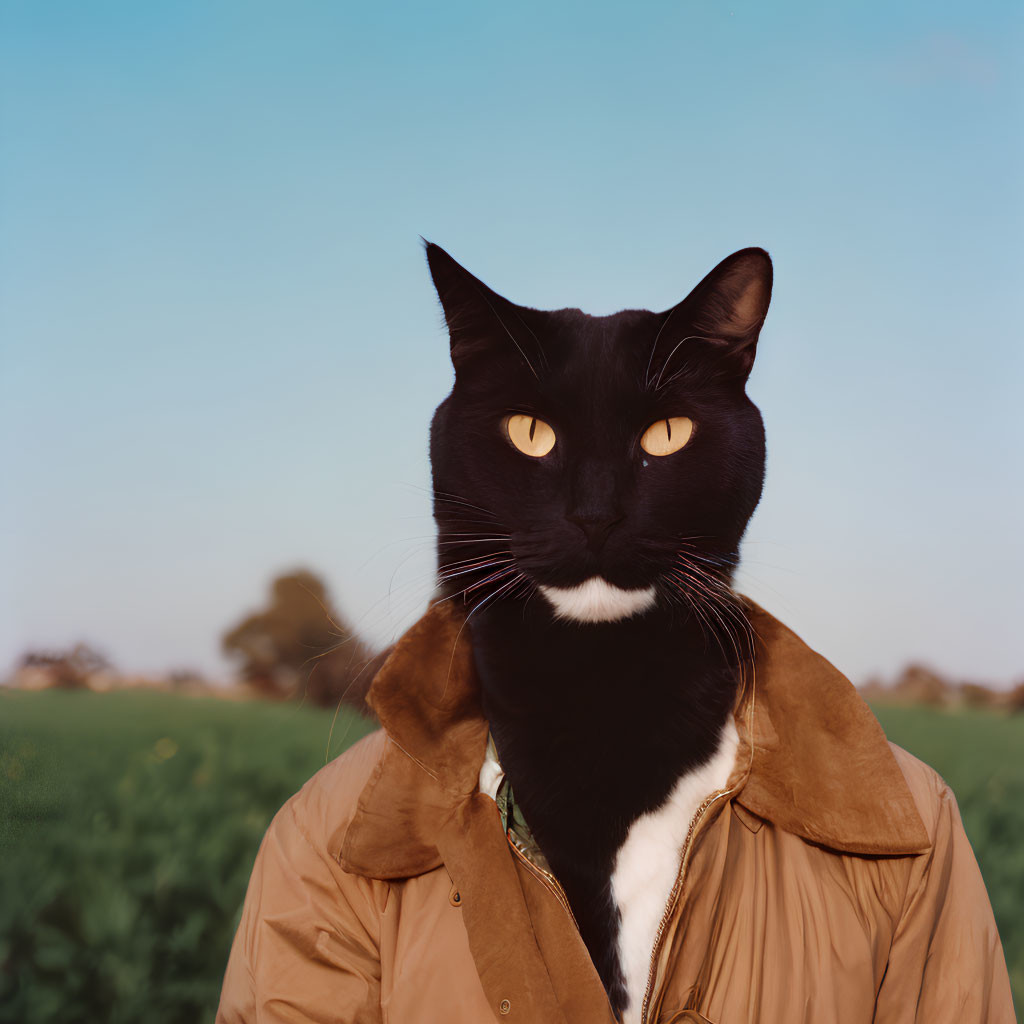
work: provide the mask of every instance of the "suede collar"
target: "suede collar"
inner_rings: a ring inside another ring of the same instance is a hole
[[[741,742],[731,786],[737,790],[732,799],[758,818],[834,851],[866,855],[907,855],[927,850],[929,839],[908,787],[877,720],[847,678],[765,611],[748,601],[747,612],[757,638],[753,672],[734,712]],[[360,796],[356,813],[340,838],[339,860],[347,870],[375,879],[415,877],[445,862],[438,848],[439,836],[476,792],[489,729],[481,711],[464,610],[449,602],[436,602],[398,643],[372,683],[369,700],[389,739],[384,754]]]

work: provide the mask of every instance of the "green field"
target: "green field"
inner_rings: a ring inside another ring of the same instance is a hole
[[[151,693],[0,692],[0,1021],[20,1024],[178,1022],[212,1021],[228,951],[256,849],[274,811],[325,762],[333,714],[284,704],[231,702]],[[332,738],[331,757],[370,729],[362,719],[340,714]]]
[[[89,1022],[189,1022],[212,1019],[223,969],[255,851],[269,819],[282,802],[325,762],[333,715],[290,705],[230,702],[147,693],[25,693],[0,690],[0,1021],[33,1024]],[[954,714],[918,709],[884,708],[878,711],[891,737],[936,766],[955,789],[992,895],[1019,999],[1024,992],[1024,802],[1024,715],[1011,719],[980,712]],[[334,725],[330,757],[367,731],[367,723],[343,713]]]

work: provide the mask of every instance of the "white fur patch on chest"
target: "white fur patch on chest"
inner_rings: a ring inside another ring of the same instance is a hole
[[[634,822],[617,854],[611,881],[612,893],[620,913],[619,956],[629,1001],[623,1017],[624,1024],[638,1024],[648,981],[655,938],[678,874],[682,850],[692,819],[703,801],[712,794],[725,788],[736,758],[738,735],[731,716],[724,727],[717,751],[706,763],[680,778],[667,799],[658,809],[642,816]]]

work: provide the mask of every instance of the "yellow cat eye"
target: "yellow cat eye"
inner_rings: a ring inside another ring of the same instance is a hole
[[[667,456],[683,448],[691,438],[693,431],[693,421],[687,417],[673,417],[656,421],[647,428],[640,440],[640,445],[645,452],[654,456]]]
[[[555,445],[556,438],[552,427],[544,421],[536,417],[520,414],[514,414],[505,418],[505,429],[510,441],[521,453],[536,458],[546,456]]]

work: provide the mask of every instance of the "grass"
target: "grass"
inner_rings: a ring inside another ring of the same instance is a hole
[[[256,850],[272,815],[325,761],[333,715],[289,705],[227,702],[151,693],[0,693],[0,1022],[169,1022],[213,1020],[226,958]],[[334,727],[331,757],[370,729],[360,718],[343,713]]]
[[[367,722],[343,712],[332,729],[332,713],[287,705],[240,703],[138,692],[104,694],[55,692],[27,693],[0,690],[0,1022],[128,1024],[212,1020],[223,970],[255,852],[272,814],[327,758],[335,756],[371,728]],[[935,766],[955,790],[996,911],[1018,1000],[1024,990],[1024,831],[1024,717],[1006,718],[986,713],[883,707],[876,709],[891,738]]]

